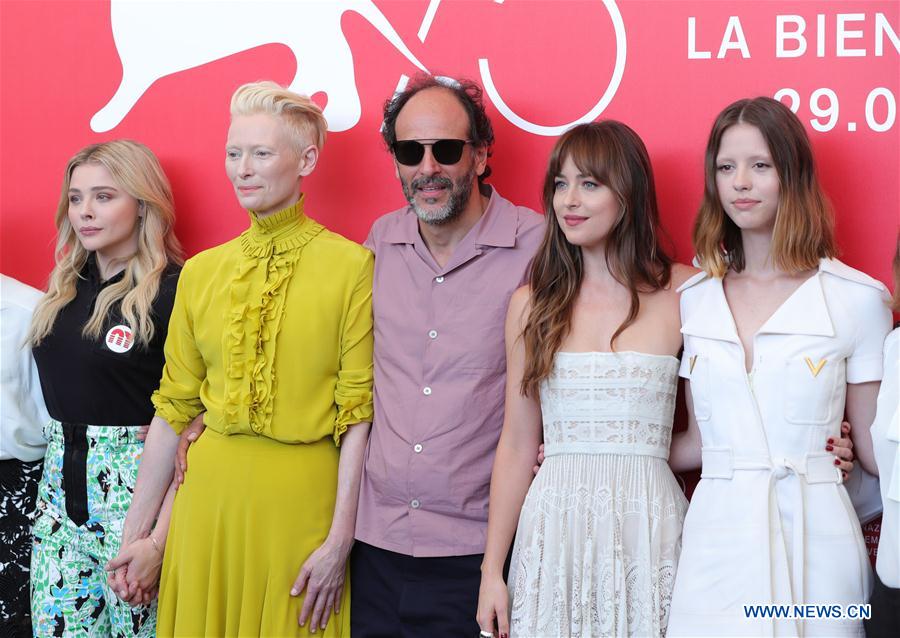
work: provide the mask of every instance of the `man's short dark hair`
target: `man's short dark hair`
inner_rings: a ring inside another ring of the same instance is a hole
[[[404,90],[396,94],[385,102],[383,110],[384,117],[382,135],[389,151],[396,140],[396,121],[400,112],[409,100],[420,91],[432,88],[440,88],[451,92],[466,111],[469,121],[469,139],[475,148],[484,148],[487,152],[487,157],[491,157],[491,150],[494,140],[494,135],[491,123],[485,111],[483,100],[483,91],[475,82],[468,80],[452,80],[425,74],[419,74],[408,82]],[[484,171],[478,178],[480,184],[491,175],[491,168],[486,163]]]

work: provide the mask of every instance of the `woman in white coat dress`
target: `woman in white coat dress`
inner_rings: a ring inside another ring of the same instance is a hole
[[[702,475],[692,499],[683,530],[683,546],[671,607],[668,636],[766,636],[863,635],[861,619],[800,617],[793,605],[864,605],[873,583],[860,527],[833,456],[821,447],[823,437],[837,437],[845,408],[855,434],[869,430],[882,371],[882,344],[891,324],[885,286],[835,259],[836,249],[831,215],[816,177],[810,143],[801,123],[787,107],[767,97],[730,104],[715,120],[706,151],[704,199],[694,229],[694,245],[703,271],[682,286],[681,308],[684,349],[680,374],[685,377],[690,418],[686,436],[702,443]],[[786,604],[787,618],[764,617],[749,606]],[[866,446],[865,436],[855,436],[855,446]]]

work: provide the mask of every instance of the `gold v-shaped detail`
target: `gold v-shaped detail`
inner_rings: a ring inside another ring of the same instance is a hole
[[[826,363],[826,359],[821,359],[818,364],[814,364],[810,357],[805,357],[805,361],[811,372],[814,377],[817,377],[819,373],[822,369]]]
[[[690,357],[689,362],[689,372],[692,373],[695,366],[698,355],[694,355]]]

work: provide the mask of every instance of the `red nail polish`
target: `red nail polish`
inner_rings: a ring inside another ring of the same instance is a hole
[[[833,451],[833,449],[834,449],[832,445],[826,445],[825,449],[827,450],[825,451]]]
[[[828,438],[827,441],[828,444],[832,444],[834,443],[834,439],[832,438]]]
[[[835,459],[834,461],[834,465],[837,466],[841,465],[840,464],[840,460],[839,459]]]

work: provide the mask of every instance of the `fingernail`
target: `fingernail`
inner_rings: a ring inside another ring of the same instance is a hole
[[[295,589],[297,588],[292,588],[290,592],[291,597],[292,596],[296,596],[299,592]],[[304,622],[300,622],[301,627],[303,623]]]
[[[831,445],[826,445],[825,449],[827,450],[825,451],[833,451],[833,446]]]
[[[828,438],[827,441],[828,444],[832,444],[834,443],[834,439],[832,438]]]
[[[839,459],[835,459],[834,461],[834,465],[837,466],[841,465],[840,464],[840,460]]]

